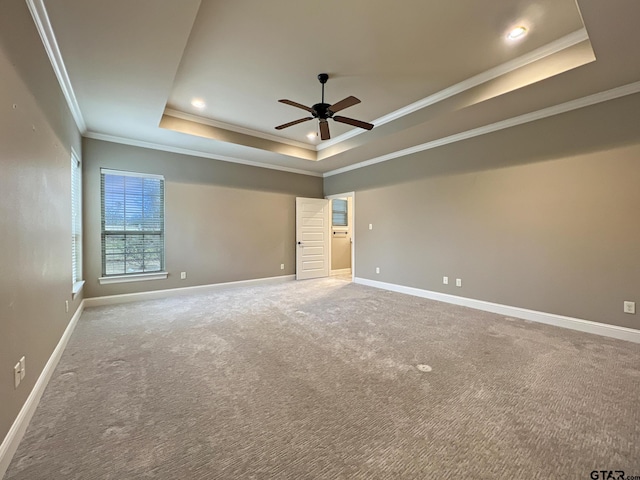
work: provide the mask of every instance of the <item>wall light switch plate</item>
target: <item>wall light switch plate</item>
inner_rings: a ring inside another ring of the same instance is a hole
[[[369,224],[369,230],[372,230],[373,228],[373,224]]]
[[[462,285],[462,280],[458,278],[457,280],[456,278],[456,285],[457,287],[461,287]]]
[[[17,363],[14,367],[14,388],[16,388],[19,386],[21,379],[21,370],[20,363]]]
[[[449,281],[448,277],[446,276],[444,276],[443,279],[443,284],[448,285]]]
[[[635,302],[629,301],[624,301],[624,313],[633,314],[635,314]]]

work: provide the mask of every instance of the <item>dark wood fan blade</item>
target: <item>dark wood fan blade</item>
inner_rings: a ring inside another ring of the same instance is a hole
[[[275,127],[276,130],[279,130],[284,129],[297,124],[308,121],[313,119],[313,117],[308,117],[300,119],[284,124]]]
[[[330,106],[329,110],[335,113],[349,107],[357,104],[361,102],[359,99],[353,96],[350,96]]]
[[[369,123],[341,116],[333,116],[333,120],[338,122],[347,124],[368,130],[374,129],[374,125]]]
[[[311,113],[313,113],[313,109],[311,108],[296,102],[290,100],[284,99],[280,99],[279,102],[305,110]]]
[[[321,140],[326,140],[330,139],[330,135],[328,122],[325,120],[320,120],[319,124],[321,137]]]

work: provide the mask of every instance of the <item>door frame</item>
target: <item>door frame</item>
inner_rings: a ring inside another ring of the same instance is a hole
[[[355,225],[356,197],[355,192],[356,191],[346,192],[346,193],[327,195],[323,198],[330,200],[349,197],[351,198],[351,206],[350,219],[352,223],[351,228],[351,282],[355,281],[355,240],[356,242]],[[332,249],[332,234],[331,236],[329,246],[329,276],[331,271]],[[330,213],[330,232],[332,233],[331,211]]]

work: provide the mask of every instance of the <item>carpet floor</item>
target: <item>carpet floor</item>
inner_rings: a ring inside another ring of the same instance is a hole
[[[316,280],[230,288],[212,293],[85,309],[6,475],[6,480],[107,479],[422,479],[426,478],[539,479],[559,478],[588,479],[592,470],[624,470],[627,475],[640,475],[640,345],[544,325],[353,284],[335,277]]]

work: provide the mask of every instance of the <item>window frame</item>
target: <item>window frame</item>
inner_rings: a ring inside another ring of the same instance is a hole
[[[166,231],[165,224],[165,189],[166,183],[163,175],[100,168],[100,197],[101,219],[101,271],[102,275],[99,279],[99,284],[104,284],[130,282],[161,279],[167,278],[168,274],[165,270],[165,259],[166,255],[165,240],[165,235]],[[125,230],[107,230],[105,223],[105,191],[104,189],[105,175],[124,177],[136,177],[146,179],[155,179],[161,182],[161,225],[159,232],[151,230],[127,230],[124,224]],[[160,239],[161,252],[160,253],[160,269],[156,270],[144,272],[138,272],[107,274],[106,271],[107,264],[106,259],[106,238],[110,235],[126,236],[145,235],[158,235]]]
[[[72,147],[71,152],[71,247],[72,263],[71,267],[72,271],[72,299],[82,290],[84,285],[83,274],[83,263],[82,259],[83,249],[82,188],[82,162],[74,149]]]

